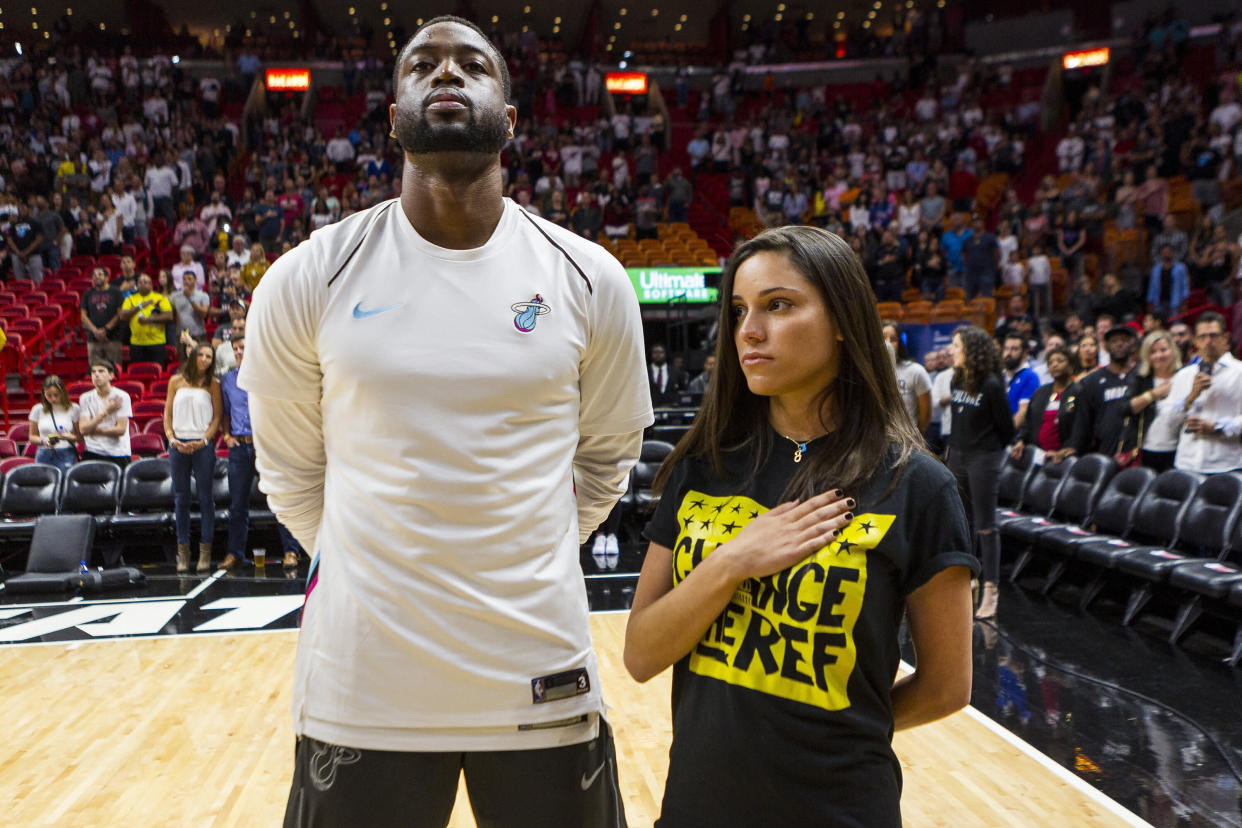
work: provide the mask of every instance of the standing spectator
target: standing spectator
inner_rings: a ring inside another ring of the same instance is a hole
[[[1159,311],[1171,316],[1180,313],[1189,294],[1189,280],[1187,268],[1180,260],[1175,260],[1173,246],[1165,243],[1160,249],[1160,259],[1153,265],[1150,275],[1147,296],[1147,305],[1150,310]]]
[[[285,224],[282,211],[277,203],[274,190],[269,188],[265,191],[263,200],[255,205],[254,212],[257,225],[259,242],[268,248],[277,249],[277,243]]]
[[[206,284],[206,276],[202,263],[195,259],[196,252],[192,245],[186,244],[180,248],[180,261],[171,268],[169,275],[172,289],[177,291],[182,288],[184,277],[187,274],[194,276],[200,284]]]
[[[965,267],[963,256],[963,247],[965,242],[973,233],[972,229],[965,226],[964,217],[959,213],[954,213],[950,219],[950,228],[944,232],[941,238],[941,246],[945,253],[945,257],[948,264],[948,273],[949,283],[954,286],[963,286]]]
[[[1167,214],[1169,199],[1168,194],[1169,190],[1167,181],[1159,176],[1156,164],[1150,164],[1146,170],[1146,178],[1137,188],[1135,195],[1136,204],[1141,207],[1143,218],[1148,234],[1154,236],[1159,232]]]
[[[1028,345],[1026,337],[1016,329],[1012,328],[1004,335],[1002,354],[1008,404],[1016,427],[1023,427],[1031,398],[1040,385],[1038,374],[1028,366]]]
[[[173,236],[173,244],[181,249],[184,254],[184,248],[189,247],[193,256],[200,259],[205,256],[210,240],[210,231],[206,223],[195,215],[191,206],[183,205],[181,209],[182,215],[181,221],[177,223]]]
[[[354,146],[344,134],[343,129],[339,126],[335,129],[333,138],[329,141],[325,149],[325,155],[335,166],[337,173],[353,173],[355,153]]]
[[[199,289],[197,278],[193,272],[186,271],[183,275],[182,288],[169,297],[176,315],[177,345],[179,359],[184,363],[187,358],[187,348],[191,345],[185,341],[187,336],[195,341],[204,339],[206,335],[205,322],[210,310],[210,299],[207,293]]]
[[[46,271],[55,272],[61,264],[60,244],[61,237],[66,234],[65,224],[59,212],[50,208],[46,197],[39,195],[34,200],[35,210],[32,214],[32,219],[38,226],[42,239],[42,243],[38,251]]]
[[[868,271],[877,300],[881,302],[900,302],[906,282],[906,260],[901,248],[892,230],[885,229],[868,267]]]
[[[1173,411],[1184,417],[1184,427],[1178,441],[1174,465],[1179,469],[1208,474],[1242,469],[1242,367],[1229,351],[1229,342],[1224,317],[1211,311],[1199,314],[1194,330],[1201,362],[1183,368],[1174,376],[1169,397]]]
[[[1085,149],[1085,145],[1076,124],[1070,124],[1066,135],[1061,139],[1056,148],[1056,154],[1058,161],[1058,170],[1062,173],[1076,172],[1081,168]]]
[[[1080,382],[1092,372],[1100,368],[1099,353],[1099,342],[1097,334],[1092,330],[1085,330],[1073,346],[1073,354],[1075,361],[1075,367],[1074,382]]]
[[[250,248],[248,262],[241,267],[241,278],[247,290],[253,292],[266,272],[269,266],[265,245],[260,242],[255,242]]]
[[[1161,248],[1167,245],[1173,249],[1173,258],[1178,262],[1184,263],[1187,259],[1189,251],[1189,242],[1187,234],[1177,226],[1176,220],[1172,214],[1165,214],[1163,218],[1162,229],[1159,233],[1155,234],[1150,249],[1150,259],[1155,262],[1160,256]]]
[[[710,384],[716,365],[716,356],[710,355],[705,358],[703,371],[691,380],[688,386],[688,392],[693,395],[701,398],[706,392]]]
[[[957,479],[959,492],[971,518],[971,527],[976,537],[983,566],[983,588],[976,618],[989,618],[995,615],[997,606],[1000,557],[1000,542],[995,529],[999,476],[1007,446],[1015,432],[1014,422],[1007,403],[1000,358],[995,344],[985,331],[973,326],[965,326],[955,331],[950,349],[954,366],[951,387],[952,422],[949,443],[949,466]]]
[[[668,222],[686,222],[688,207],[693,198],[694,189],[692,184],[683,176],[681,167],[674,167],[671,174],[665,181],[668,205]]]
[[[80,417],[80,405],[71,402],[63,380],[57,376],[49,376],[43,381],[40,402],[31,411],[29,417],[29,442],[39,446],[34,458],[35,462],[53,465],[65,472],[77,462],[78,425]]]
[[[219,380],[223,407],[222,432],[228,451],[228,475],[230,496],[227,553],[220,568],[230,570],[250,563],[247,553],[251,489],[256,476],[254,443],[250,420],[248,393],[238,385],[237,378],[244,356],[245,336],[240,333],[232,337],[229,344],[234,354],[234,367]],[[301,547],[285,527],[278,521],[277,528],[282,546],[284,567],[292,569],[298,565]]]
[[[710,152],[711,146],[706,136],[706,131],[705,127],[699,127],[696,131],[695,137],[687,144],[686,152],[690,159],[691,169],[700,173],[706,169],[706,160]]]
[[[944,298],[946,267],[947,263],[941,245],[939,235],[920,231],[919,238],[918,252],[919,258],[915,268],[915,276],[924,300],[940,301]]]
[[[1057,346],[1049,349],[1046,362],[1051,381],[1033,391],[1025,419],[1018,431],[1018,438],[1011,448],[1010,455],[1016,460],[1021,458],[1025,446],[1032,445],[1047,453],[1048,463],[1058,463],[1075,452],[1071,442],[1079,388],[1073,380],[1071,355],[1063,346]]]
[[[1082,274],[1084,257],[1083,252],[1087,237],[1076,210],[1070,210],[1056,229],[1057,237],[1057,252],[1061,259],[1063,266],[1071,278],[1076,278]]]
[[[579,205],[572,214],[570,224],[573,231],[578,235],[591,241],[595,241],[602,227],[602,213],[596,202],[595,195],[589,190],[583,190],[579,196]]]
[[[147,170],[143,182],[151,201],[151,214],[164,220],[168,227],[173,227],[178,223],[174,208],[175,193],[180,182],[180,177],[176,168],[166,153],[157,153]]]
[[[979,295],[991,297],[996,284],[1000,261],[1000,251],[999,244],[995,236],[985,230],[982,216],[976,215],[970,233],[962,239],[961,255],[963,263],[964,283],[967,302]]]
[[[113,363],[105,359],[97,358],[91,361],[90,373],[93,389],[80,396],[79,403],[80,410],[79,429],[85,444],[82,460],[100,460],[114,463],[123,469],[130,463],[131,451],[129,432],[129,421],[132,417],[132,405],[128,393],[111,385],[116,372]]]
[[[228,233],[232,220],[232,211],[228,204],[223,200],[220,192],[214,190],[211,194],[209,203],[203,206],[199,213],[199,219],[207,228],[208,245],[214,246],[217,234],[222,231]]]
[[[1136,338],[1135,329],[1127,325],[1111,327],[1104,340],[1110,360],[1105,367],[1091,372],[1080,380],[1082,390],[1079,396],[1079,409],[1075,419],[1072,444],[1079,457],[1092,452],[1112,456],[1117,452],[1123,436],[1126,421],[1130,413],[1130,387],[1131,359]],[[1079,342],[1080,356],[1085,339]]]
[[[650,352],[650,363],[648,367],[650,392],[653,406],[657,407],[674,403],[687,382],[684,372],[667,361],[667,353],[664,345],[657,343],[652,346]]]
[[[1131,420],[1135,433],[1128,441],[1141,450],[1141,463],[1159,473],[1173,467],[1175,454],[1184,417],[1170,397],[1173,377],[1182,366],[1181,355],[1171,335],[1163,331],[1155,331],[1145,336],[1140,347],[1139,360],[1133,379],[1132,395],[1130,400]]]
[[[946,209],[946,200],[939,194],[936,182],[929,182],[924,196],[919,203],[920,219],[921,227],[939,235]]]
[[[43,245],[44,239],[39,223],[31,218],[27,206],[19,202],[17,206],[17,215],[10,221],[6,235],[6,242],[13,268],[13,278],[18,279],[28,279],[37,284],[42,281],[44,261],[39,251]]]
[[[658,239],[658,225],[660,218],[659,206],[652,194],[648,185],[641,185],[639,190],[634,209],[635,225],[635,238],[640,241],[644,239]]]
[[[931,388],[932,383],[927,369],[911,358],[906,345],[901,339],[899,326],[894,321],[881,321],[882,332],[886,342],[893,346],[896,356],[896,377],[899,392],[911,421],[922,435],[926,432],[930,424],[932,411]]]
[[[236,266],[243,267],[250,262],[250,248],[246,236],[240,233],[233,235],[231,246],[227,256],[226,263],[228,267]]]
[[[151,276],[142,273],[137,280],[137,290],[126,298],[122,304],[120,315],[121,321],[130,323],[130,362],[155,362],[163,366],[166,361],[166,324],[174,321],[172,306],[166,297],[154,291]]]
[[[937,456],[944,458],[952,428],[952,395],[951,384],[954,372],[950,348],[934,351],[936,371],[932,376],[931,398],[935,420],[930,428],[937,431],[938,441],[931,443]],[[929,374],[931,374],[931,369],[929,364]]]
[[[213,373],[214,352],[208,342],[190,347],[187,358],[169,384],[162,424],[169,448],[169,460],[174,497],[174,513],[177,547],[177,572],[185,572],[189,570],[191,517],[190,513],[191,475],[196,482],[201,520],[199,552],[196,569],[202,573],[210,568],[215,511],[212,494],[215,459],[214,441],[223,413],[220,386]]]
[[[1002,285],[1015,293],[1021,293],[1026,282],[1026,267],[1020,258],[1018,250],[1011,250],[1006,254],[1002,253],[1002,257],[1006,260],[1003,266],[1001,280]],[[1033,309],[1033,313],[1039,314]]]
[[[122,350],[122,331],[120,313],[124,298],[120,290],[108,284],[108,270],[98,265],[92,272],[92,287],[83,293],[81,304],[81,320],[87,340],[87,356],[90,363],[103,356],[114,364],[120,361]]]

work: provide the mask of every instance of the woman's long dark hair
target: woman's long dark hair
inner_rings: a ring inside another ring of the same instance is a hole
[[[1003,376],[1003,366],[999,350],[994,341],[984,330],[976,326],[966,325],[954,330],[954,336],[959,337],[965,352],[965,365],[954,367],[953,384],[972,394],[977,394],[988,376]]]
[[[210,368],[205,372],[200,374],[198,366],[198,352],[205,347],[210,348],[210,342],[199,342],[192,348],[186,348],[186,357],[178,372],[190,387],[210,388],[214,376]]]
[[[780,499],[806,498],[835,487],[855,493],[878,472],[894,464],[899,473],[913,453],[923,447],[923,440],[911,423],[898,390],[894,370],[886,349],[874,300],[864,268],[845,240],[829,231],[807,226],[788,226],[771,229],[736,247],[721,277],[715,371],[694,424],[662,465],[654,483],[657,491],[662,490],[676,464],[684,458],[710,458],[718,474],[727,475],[724,452],[753,446],[754,466],[748,472],[752,481],[773,449],[774,439],[768,420],[769,398],[751,393],[741,368],[735,337],[737,322],[732,311],[733,288],[738,267],[757,253],[782,254],[817,291],[841,338],[838,375],[820,394],[817,405],[820,424],[828,430],[791,479]]]

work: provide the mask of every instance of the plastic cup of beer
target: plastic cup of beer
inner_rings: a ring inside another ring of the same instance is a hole
[[[266,552],[265,548],[255,548],[253,551],[255,564],[256,568],[261,568],[265,567],[266,557]]]

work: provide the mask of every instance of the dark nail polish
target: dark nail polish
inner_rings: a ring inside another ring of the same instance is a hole
[[[839,489],[834,490],[834,495],[839,498],[840,497],[844,495],[843,490]]]
[[[847,522],[853,520],[854,516],[852,512],[847,512],[844,516],[844,517]]]
[[[840,531],[835,529],[830,531],[830,537],[834,538],[838,536]]]
[[[852,498],[850,498],[845,501],[847,506],[852,509],[856,506],[856,501]]]

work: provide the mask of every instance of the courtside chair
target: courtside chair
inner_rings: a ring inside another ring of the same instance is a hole
[[[1139,595],[1136,616],[1155,591],[1171,581],[1171,575],[1179,569],[1189,567],[1205,576],[1205,586],[1212,585],[1210,564],[1217,562],[1229,553],[1229,533],[1236,521],[1242,504],[1242,477],[1229,473],[1208,475],[1198,487],[1188,505],[1180,525],[1175,546],[1142,548],[1127,554],[1118,561],[1118,570],[1139,580],[1133,594]],[[1200,615],[1199,602],[1192,599],[1179,607],[1169,643],[1176,643]]]
[[[122,471],[116,464],[105,461],[84,461],[74,465],[63,476],[60,497],[60,513],[65,514],[84,514],[93,516],[98,530],[105,530],[110,527],[117,511],[121,487]]]
[[[1017,552],[1017,557],[1009,577],[1010,582],[1015,582],[1031,559],[1031,549],[1035,532],[1048,526],[1055,506],[1057,494],[1079,458],[1070,456],[1058,463],[1046,463],[1038,468],[1028,484],[1023,497],[1022,517],[997,521],[995,531],[999,532],[1002,548]]]

